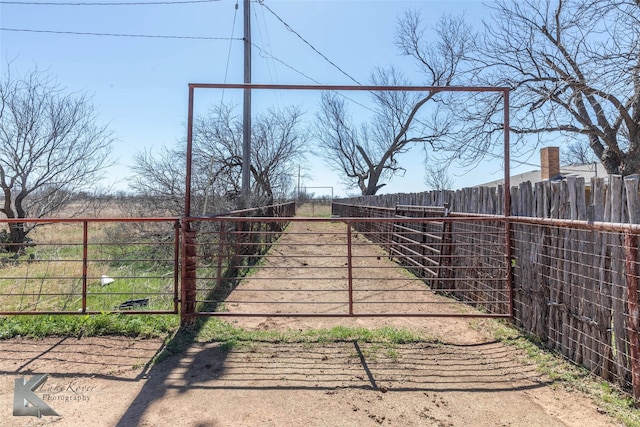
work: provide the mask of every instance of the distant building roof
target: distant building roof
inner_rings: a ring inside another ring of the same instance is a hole
[[[592,177],[607,177],[608,174],[601,162],[596,163],[574,165],[560,166],[560,179],[570,176],[583,177],[587,185],[588,185]],[[529,181],[533,183],[542,181],[541,176],[541,170],[534,170],[532,171],[510,176],[510,186],[519,186],[521,183]],[[504,179],[501,179],[478,185],[479,186],[492,187],[496,187],[504,183]]]

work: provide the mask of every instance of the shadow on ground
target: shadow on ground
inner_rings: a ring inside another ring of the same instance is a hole
[[[409,392],[503,392],[522,391],[548,386],[548,382],[542,381],[533,366],[524,365],[515,360],[509,348],[497,342],[487,342],[470,345],[435,344],[430,342],[392,345],[351,341],[324,343],[284,343],[254,342],[238,345],[230,350],[220,343],[193,343],[193,332],[183,331],[174,338],[176,344],[170,344],[164,351],[172,352],[172,345],[184,348],[183,352],[169,355],[150,370],[148,380],[122,417],[118,426],[139,425],[150,405],[172,393],[180,394],[201,391],[224,390],[306,390],[330,392],[340,389],[369,390],[384,393]],[[184,346],[190,338],[191,344]]]

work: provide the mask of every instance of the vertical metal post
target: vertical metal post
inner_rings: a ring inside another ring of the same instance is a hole
[[[347,222],[347,253],[348,283],[348,294],[349,312],[349,316],[353,316],[353,283],[352,260],[352,226],[351,222]]]
[[[637,405],[640,398],[640,340],[639,336],[640,318],[640,313],[638,305],[638,259],[637,236],[628,231],[625,235],[625,265],[627,289],[627,297],[628,319],[627,325],[629,334],[630,352],[630,361],[632,377],[632,386],[633,396]]]
[[[185,203],[184,213],[185,217],[190,217],[191,205],[191,186],[192,164],[193,138],[193,126],[194,92],[194,87],[189,84],[188,112],[187,135],[186,161]],[[188,223],[184,225],[188,227]]]
[[[187,221],[182,228],[182,278],[181,301],[181,326],[186,327],[190,327],[195,324],[196,298],[197,260],[196,253],[197,249],[196,242],[196,232],[191,230],[190,224]]]
[[[82,281],[82,312],[85,313],[87,309],[87,284],[88,262],[88,221],[84,220],[83,223],[83,248]]]
[[[505,219],[505,228],[504,232],[505,238],[506,283],[508,295],[509,305],[508,309],[512,322],[514,318],[514,300],[512,262],[511,231],[511,220],[510,222],[511,210],[510,179],[510,125],[509,110],[510,106],[509,97],[509,89],[503,89],[504,113],[504,202],[503,215]]]
[[[504,201],[504,216],[510,216],[511,214],[510,178],[510,122],[509,111],[510,107],[509,94],[509,89],[503,89],[504,117],[503,116],[504,123],[504,184],[505,188]]]
[[[179,307],[179,297],[180,299],[179,290],[179,281],[180,277],[179,273],[180,265],[180,231],[181,227],[179,221],[175,221],[174,226],[174,278],[173,276],[174,284],[174,300],[173,309],[175,313],[178,313]]]
[[[183,327],[192,326],[195,322],[195,304],[196,282],[195,233],[191,231],[191,223],[183,219],[181,231],[182,232],[181,247],[181,258],[182,262],[181,269],[181,324]],[[184,217],[189,218],[191,214],[191,187],[192,165],[193,141],[193,121],[194,99],[194,86],[189,85],[187,141],[185,184],[185,200]]]

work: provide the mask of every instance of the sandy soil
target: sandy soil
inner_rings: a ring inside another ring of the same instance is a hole
[[[518,350],[494,341],[467,320],[456,318],[292,318],[264,317],[233,319],[237,325],[256,329],[320,328],[338,325],[373,327],[388,325],[408,328],[439,341],[398,345],[391,348],[353,341],[317,344],[256,343],[229,350],[216,343],[192,343],[184,353],[172,356],[151,367],[148,362],[164,347],[161,339],[143,340],[118,337],[23,339],[0,341],[0,426],[297,426],[303,425],[320,426],[612,426],[617,424],[584,395],[566,390],[540,375]],[[49,379],[34,392],[60,416],[20,417],[12,415],[15,379],[47,373]],[[229,310],[243,310],[243,303],[229,304]],[[274,270],[263,269],[255,275],[274,274]],[[294,310],[283,300],[279,310]],[[250,303],[251,292],[244,292],[243,298]],[[241,284],[251,290],[256,281]],[[369,310],[364,296],[361,309]],[[318,257],[309,253],[309,264]],[[379,269],[388,275],[393,269]],[[273,283],[263,277],[260,283]],[[411,286],[398,282],[396,286]]]

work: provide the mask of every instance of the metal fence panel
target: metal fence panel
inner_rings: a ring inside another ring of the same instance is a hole
[[[9,226],[34,227],[25,243],[2,242],[0,256],[0,315],[26,314],[94,314],[108,312],[139,313],[178,313],[179,257],[179,224],[176,218],[153,219],[149,218],[114,219],[38,219],[2,220],[7,231]]]

